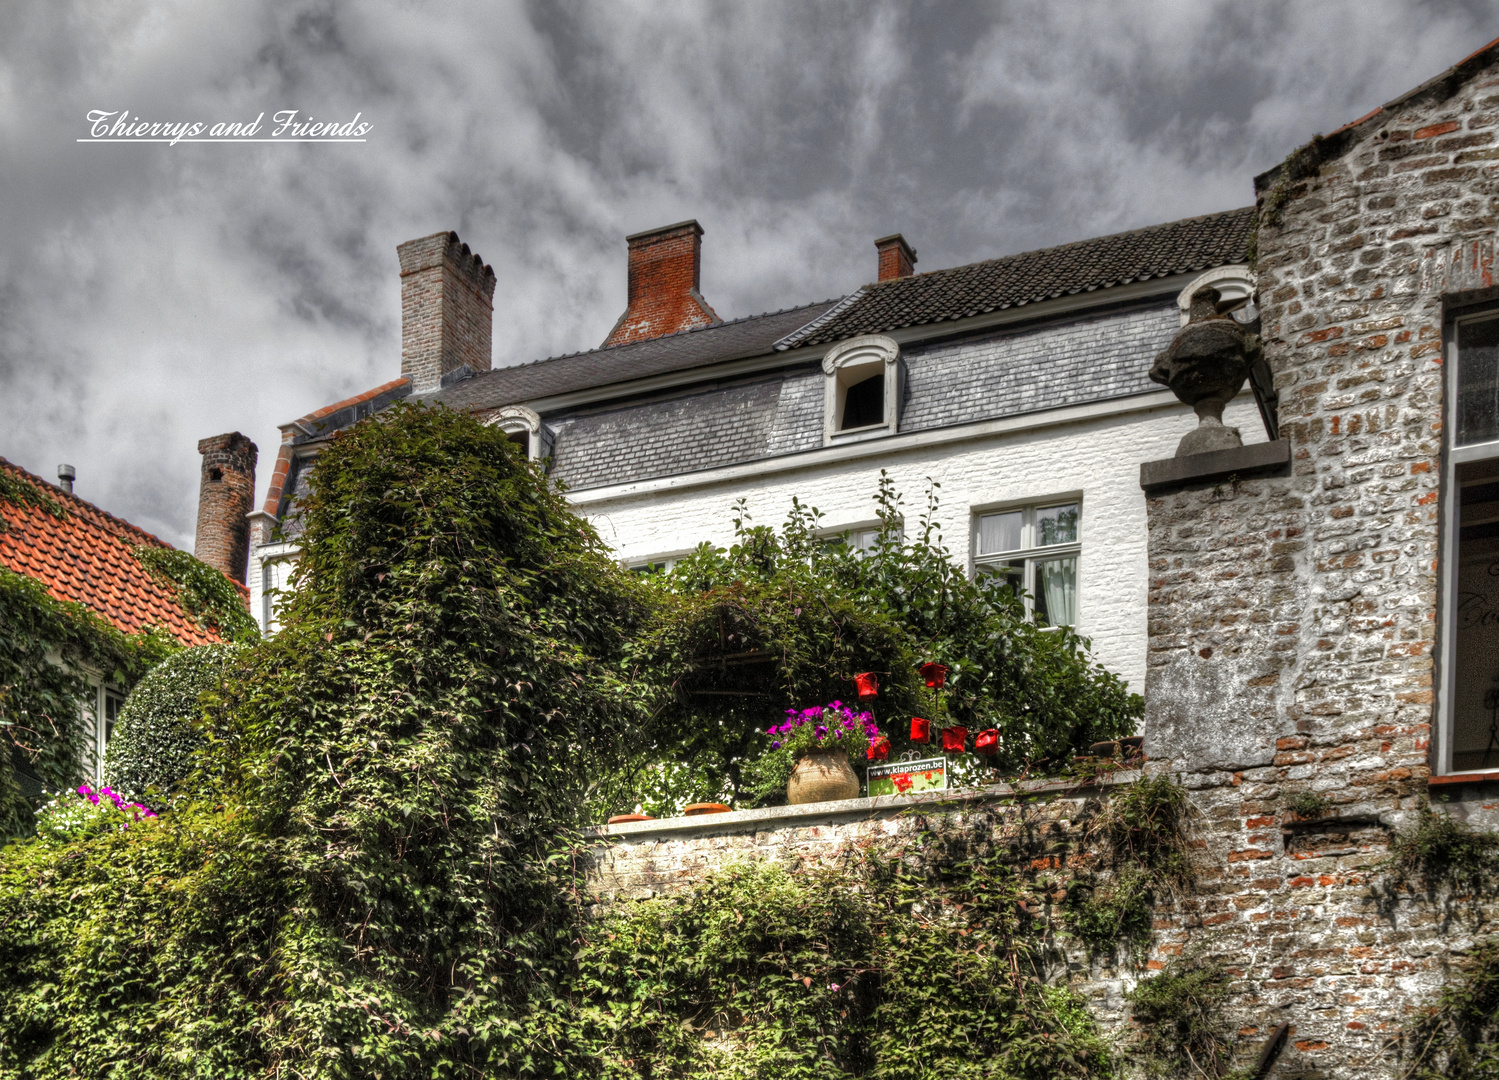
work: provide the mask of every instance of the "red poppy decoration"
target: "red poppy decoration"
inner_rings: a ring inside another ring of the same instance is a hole
[[[998,746],[998,730],[991,728],[980,732],[975,739],[974,751],[980,755],[991,756],[997,752]]]
[[[879,683],[875,674],[871,672],[866,672],[854,676],[859,698],[877,696]]]
[[[928,662],[921,665],[919,670],[928,688],[941,689],[945,683],[945,679],[948,669],[945,665],[935,662]]]
[[[911,721],[910,734],[910,741],[918,743],[927,743],[930,738],[930,721],[919,717],[913,717]]]
[[[944,753],[964,753],[967,737],[967,727],[950,727],[941,730],[942,746]]]
[[[868,760],[875,761],[882,761],[888,759],[890,748],[890,744],[887,738],[882,736],[868,747],[867,754]]]

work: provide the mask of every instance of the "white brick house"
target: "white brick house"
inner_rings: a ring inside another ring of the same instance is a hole
[[[930,480],[940,483],[944,539],[972,570],[1008,573],[1025,587],[1038,618],[1077,626],[1103,664],[1143,690],[1146,648],[1146,521],[1139,462],[1169,457],[1196,421],[1191,410],[1147,379],[1152,360],[1182,325],[1186,294],[1206,281],[1247,302],[1254,285],[1245,264],[1252,207],[925,274],[912,274],[915,254],[898,235],[877,242],[882,279],[841,299],[739,320],[703,322],[709,309],[698,292],[701,229],[693,221],[629,238],[630,308],[607,348],[496,370],[473,348],[476,312],[487,315],[494,277],[451,232],[400,245],[403,286],[403,378],[287,425],[267,504],[255,517],[250,587],[257,618],[274,628],[267,590],[281,587],[295,550],[294,506],[299,479],[321,442],[338,428],[408,395],[461,408],[502,425],[568,484],[570,498],[629,566],[664,564],[702,542],[729,543],[731,506],[743,496],[756,524],[779,524],[796,498],[819,509],[831,533],[869,528],[882,469],[915,512]],[[1249,443],[1266,441],[1267,421],[1247,390],[1224,416]],[[272,543],[271,526],[280,521],[292,539]]]

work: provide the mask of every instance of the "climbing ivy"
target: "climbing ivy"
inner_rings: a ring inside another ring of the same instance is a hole
[[[8,502],[14,505],[30,506],[43,511],[59,519],[68,517],[68,509],[27,480],[5,469],[0,468],[0,502]],[[0,534],[6,533],[10,527],[4,515],[0,513]]]
[[[1401,1080],[1492,1080],[1499,1075],[1499,939],[1490,938],[1479,943],[1458,975],[1444,986],[1435,1003],[1404,1029],[1401,1042],[1407,1058]]]
[[[258,626],[246,609],[242,595],[224,574],[202,562],[187,552],[171,548],[142,545],[132,548],[132,554],[152,575],[172,587],[182,608],[202,626],[217,631],[224,640],[239,642],[252,641],[260,636]]]
[[[112,684],[126,689],[179,645],[166,632],[151,630],[135,635],[125,635],[80,604],[57,601],[38,581],[0,567],[0,838],[30,832],[33,812],[44,790],[57,790],[77,782],[82,767],[84,734],[80,719],[85,706],[93,706],[94,690],[83,672],[88,670]]]

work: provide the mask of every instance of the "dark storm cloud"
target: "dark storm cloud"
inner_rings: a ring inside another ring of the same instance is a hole
[[[873,276],[872,238],[901,229],[928,269],[1249,203],[1252,177],[1316,132],[1329,130],[1438,72],[1499,33],[1494,3],[1338,2],[1005,2],[645,3],[177,2],[55,0],[0,10],[0,453],[48,477],[63,459],[80,467],[79,493],[177,543],[191,543],[199,437],[238,428],[260,443],[265,476],[280,422],[395,376],[400,362],[395,243],[451,226],[496,268],[496,364],[596,346],[624,305],[623,234],[693,215],[706,227],[703,292],[727,318],[840,294]],[[78,146],[88,109],[121,109],[159,120],[245,120],[288,107],[326,120],[362,116],[376,125],[367,144],[342,146]]]

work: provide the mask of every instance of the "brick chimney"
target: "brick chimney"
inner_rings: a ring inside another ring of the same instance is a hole
[[[661,228],[628,236],[628,297],[627,308],[603,343],[605,347],[654,338],[693,327],[709,325],[721,321],[700,294],[701,244],[702,229],[694,219]]]
[[[917,259],[917,253],[905,240],[901,234],[897,233],[875,241],[878,259],[878,281],[882,282],[894,279],[912,276]]]
[[[253,510],[257,446],[240,433],[235,432],[204,439],[197,444],[202,457],[199,502],[194,550],[195,557],[243,584],[246,579],[249,536],[248,514]]]
[[[402,291],[402,374],[412,379],[414,393],[432,392],[449,382],[465,368],[470,374],[491,369],[493,296],[496,280],[492,269],[452,232],[444,232],[398,245]]]

